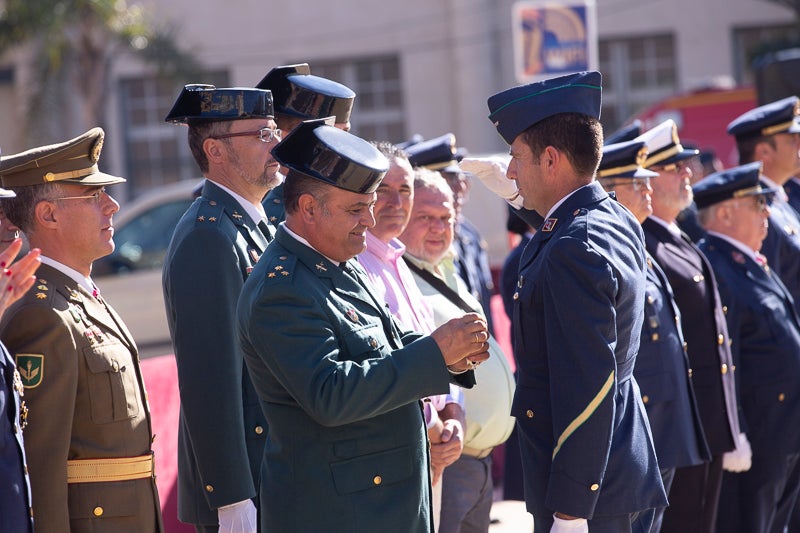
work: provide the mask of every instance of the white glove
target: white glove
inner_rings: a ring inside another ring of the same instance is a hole
[[[218,508],[219,533],[257,533],[257,510],[252,500],[246,500]]]
[[[559,518],[554,514],[553,516],[554,522],[549,533],[588,533],[589,529],[587,519],[581,518],[569,520]]]
[[[732,451],[723,454],[723,470],[731,472],[742,472],[750,469],[752,460],[752,452],[750,444],[744,432],[739,434],[737,438],[736,449]]]
[[[517,209],[521,208],[523,204],[523,199],[519,194],[516,182],[506,177],[507,166],[507,162],[498,158],[465,158],[459,164],[460,168],[464,171],[474,175],[492,192],[504,199],[510,204]]]

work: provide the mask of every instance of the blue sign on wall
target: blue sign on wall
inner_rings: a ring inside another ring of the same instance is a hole
[[[516,74],[519,82],[527,82],[562,74],[586,70],[597,69],[594,0],[583,0],[576,2],[534,2],[530,1],[518,2],[514,7],[514,29]]]

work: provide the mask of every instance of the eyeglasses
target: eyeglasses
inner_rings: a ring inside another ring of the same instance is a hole
[[[276,139],[281,141],[282,135],[282,131],[277,128],[274,129],[266,127],[258,130],[252,131],[233,133],[229,133],[209,137],[213,139],[222,139],[236,137],[258,136],[259,140],[264,143],[271,143]]]
[[[760,213],[765,212],[772,202],[772,198],[770,195],[762,194],[760,195],[755,195],[751,197],[755,200],[755,205],[756,211]],[[733,204],[737,208],[741,206],[753,206],[754,203],[748,202],[745,204],[739,203]]]
[[[677,172],[681,172],[690,167],[687,161],[679,161],[679,162],[658,167],[650,167],[649,171],[650,170],[660,173],[664,172],[671,173]]]
[[[619,186],[630,186],[634,191],[639,192],[650,188],[650,177],[645,177],[643,178],[632,178],[623,180],[609,181],[603,183],[604,187],[612,189]]]
[[[68,200],[73,200],[90,199],[94,200],[94,203],[99,203],[102,197],[106,192],[104,187],[89,195],[61,197],[48,199],[51,201]]]

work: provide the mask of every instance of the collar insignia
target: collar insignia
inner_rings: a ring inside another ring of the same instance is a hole
[[[554,229],[556,225],[558,219],[556,218],[549,218],[544,221],[544,222],[542,226],[541,231],[546,232],[552,232]]]

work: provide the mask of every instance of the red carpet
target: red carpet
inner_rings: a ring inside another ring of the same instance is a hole
[[[155,452],[157,483],[161,502],[165,533],[194,533],[194,528],[177,520],[177,433],[180,405],[174,356],[170,354],[141,361],[141,367],[147,390],[151,411],[153,431],[156,436],[153,446]]]
[[[170,354],[140,361],[150,405],[153,428],[156,438],[153,444],[156,456],[156,467],[157,481],[162,507],[163,518],[166,533],[194,533],[194,528],[177,520],[177,433],[180,404],[174,356]],[[492,307],[496,339],[503,349],[513,369],[514,364],[511,350],[508,318],[505,314],[500,297],[495,295],[492,300]]]

